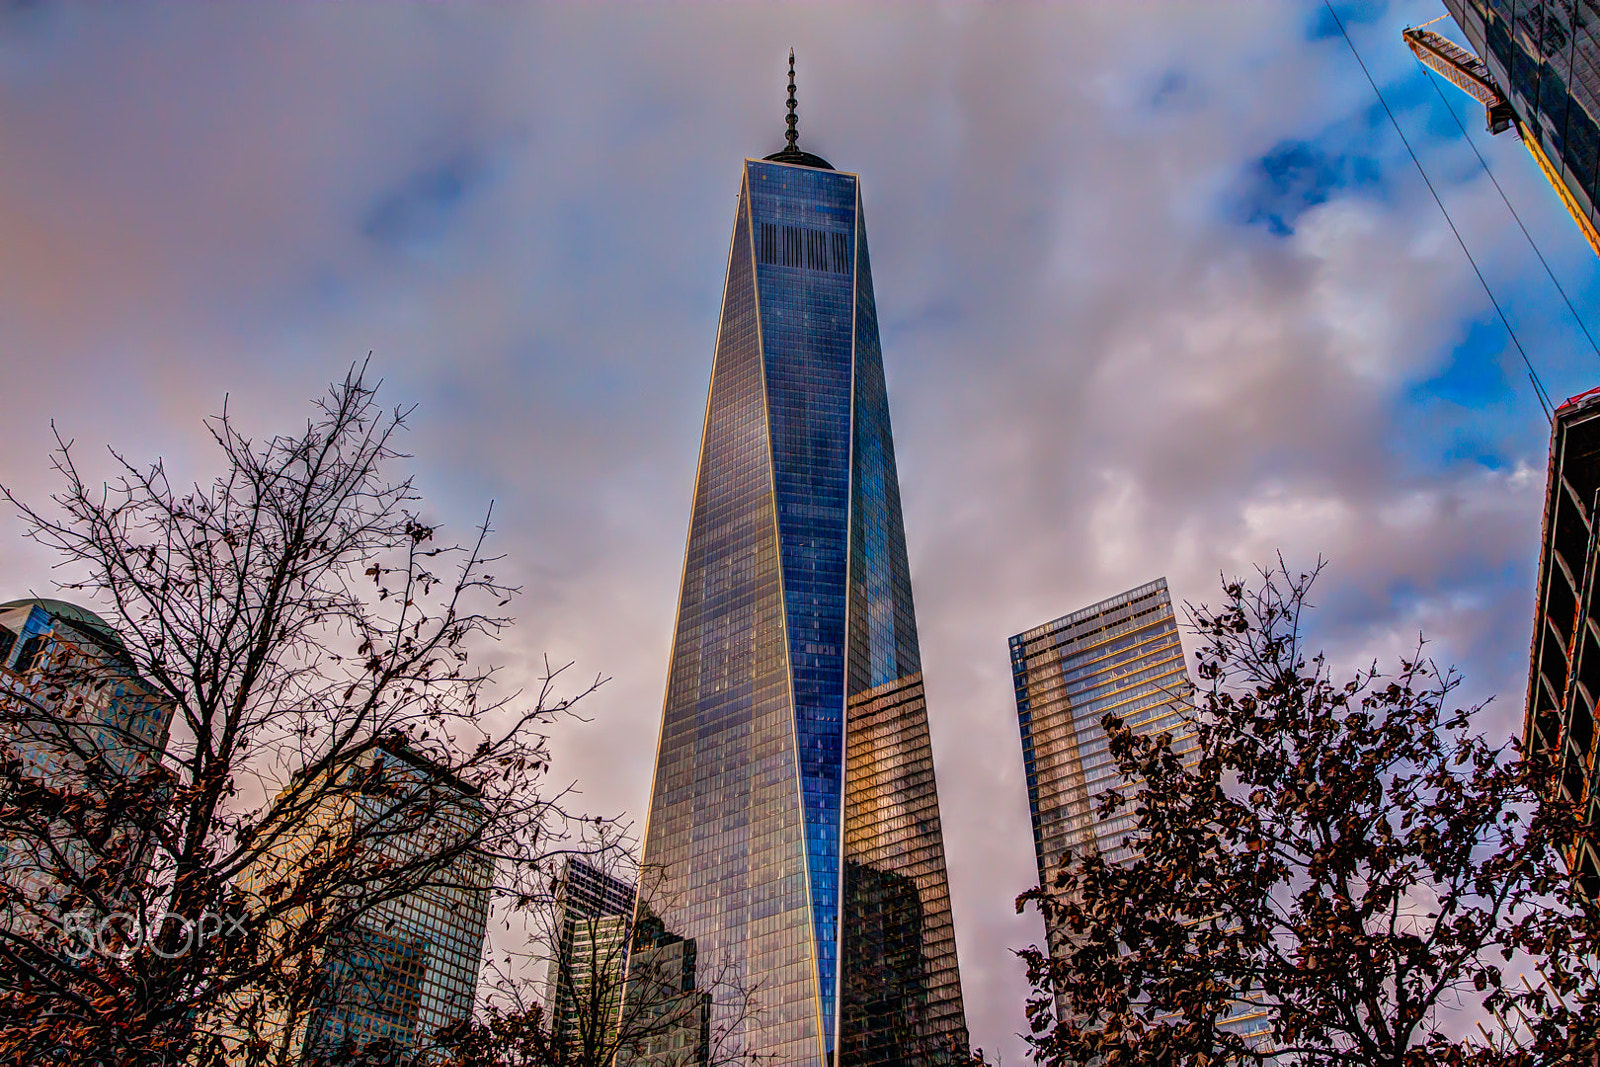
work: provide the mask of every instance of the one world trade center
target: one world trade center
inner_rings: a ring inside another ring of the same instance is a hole
[[[741,1046],[779,1065],[938,1064],[965,1050],[967,1037],[859,178],[798,147],[792,54],[787,148],[743,166],[702,440],[643,859],[661,881],[651,894],[662,926],[693,944],[702,968],[733,967],[754,992],[758,1014],[739,1024]]]

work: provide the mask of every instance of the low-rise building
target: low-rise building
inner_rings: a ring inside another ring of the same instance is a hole
[[[19,799],[0,834],[0,927],[15,930],[40,923],[60,923],[63,907],[104,913],[128,904],[152,861],[150,823],[128,805],[159,798],[164,774],[160,766],[174,710],[137,673],[120,636],[106,621],[84,608],[58,600],[31,598],[0,604],[0,788]]]

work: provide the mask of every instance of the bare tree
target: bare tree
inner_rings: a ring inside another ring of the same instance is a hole
[[[355,957],[407,959],[395,909],[404,901],[495,901],[513,907],[542,901],[567,824],[562,791],[545,789],[549,758],[541,730],[593,686],[562,698],[560,670],[548,669],[537,693],[497,695],[497,669],[477,657],[511,621],[504,613],[516,590],[494,577],[487,518],[465,545],[440,543],[409,477],[391,476],[408,410],[382,408],[360,367],[324,395],[301,431],[260,441],[246,437],[228,408],[207,422],[222,470],[208,485],[175,486],[161,462],[144,467],[113,452],[117,478],[99,486],[83,475],[71,443],[61,440],[54,464],[65,485],[45,510],[5,492],[39,543],[57,551],[76,579],[63,587],[106,608],[115,639],[61,640],[0,689],[0,846],[36,858],[31,878],[0,876],[0,1060],[85,1064],[296,1063],[333,985]],[[114,706],[89,737],[70,726],[73,698]],[[421,1039],[416,1018],[396,1023],[400,1045]],[[164,723],[159,739],[144,729],[152,716]]]
[[[1279,563],[1256,586],[1226,582],[1221,610],[1191,609],[1199,678],[1210,686],[1186,712],[1199,752],[1180,759],[1169,735],[1141,737],[1111,715],[1105,721],[1114,760],[1131,785],[1108,796],[1100,814],[1129,809],[1137,822],[1127,841],[1136,858],[1118,865],[1092,853],[1066,856],[1052,883],[1021,896],[1066,933],[1053,956],[1033,948],[1023,953],[1035,994],[1028,1006],[1035,1056],[1041,1063],[1369,1065],[1594,1064],[1600,928],[1564,868],[1560,853],[1579,826],[1573,807],[1545,800],[1549,769],[1523,760],[1514,743],[1490,744],[1472,726],[1481,707],[1454,704],[1459,678],[1414,653],[1387,676],[1374,666],[1337,681],[1323,657],[1306,651],[1300,624],[1315,573],[1291,575]],[[1267,1033],[1252,1039],[1233,1024],[1242,1011],[1257,1015]],[[1490,1026],[1466,1038],[1458,1032],[1475,1011]]]

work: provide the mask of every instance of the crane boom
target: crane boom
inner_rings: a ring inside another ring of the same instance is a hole
[[[1410,28],[1402,32],[1407,44],[1420,61],[1481,103],[1486,108],[1486,125],[1490,133],[1497,134],[1515,125],[1512,109],[1494,82],[1487,67],[1480,58],[1440,34],[1421,28]]]

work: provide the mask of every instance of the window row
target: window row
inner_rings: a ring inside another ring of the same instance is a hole
[[[775,223],[759,223],[757,238],[758,263],[800,268],[839,274],[848,274],[850,269],[848,235],[840,232],[831,232]]]

